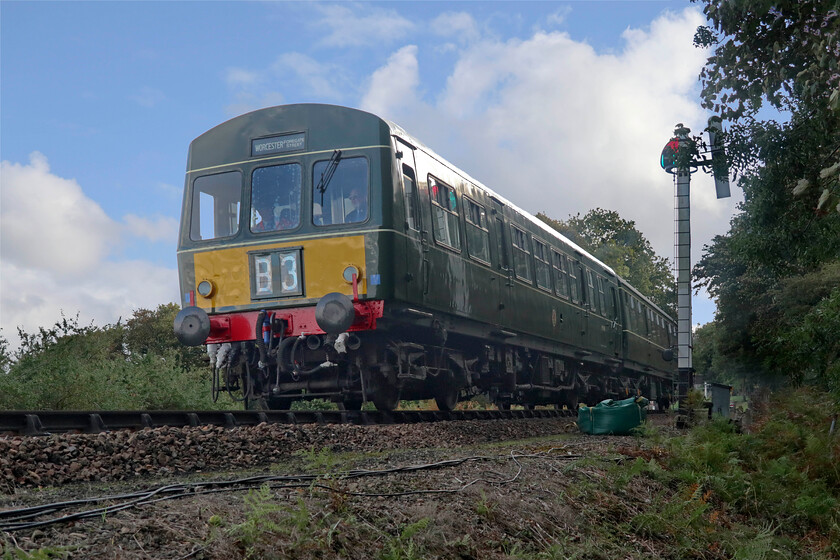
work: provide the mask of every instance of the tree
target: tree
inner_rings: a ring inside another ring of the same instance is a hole
[[[2,333],[0,329],[0,375],[7,373],[14,360],[12,353],[10,350],[8,341]]]
[[[698,27],[694,45],[715,48],[700,75],[704,105],[732,124],[729,134],[728,149],[738,171],[753,168],[758,161],[773,161],[762,158],[761,150],[773,142],[755,142],[767,134],[766,124],[758,121],[755,116],[765,102],[778,110],[790,113],[789,123],[772,127],[781,129],[789,141],[786,148],[799,152],[795,158],[802,167],[797,180],[787,186],[799,196],[811,190],[807,203],[814,201],[818,211],[834,208],[840,213],[840,47],[840,4],[835,0],[787,0],[771,3],[760,0],[703,0],[704,12],[712,25]]]
[[[727,150],[745,197],[726,235],[715,238],[694,270],[695,277],[716,299],[718,307],[714,346],[726,368],[765,375],[781,374],[798,383],[810,379],[831,387],[837,355],[820,340],[823,331],[814,327],[817,316],[833,317],[833,292],[840,255],[840,214],[840,171],[840,4],[836,1],[778,2],[703,0],[704,10],[711,24],[699,28],[694,43],[701,47],[716,47],[701,74],[703,105],[721,114],[728,123]],[[757,113],[764,103],[783,112],[786,121],[760,120]]]
[[[125,335],[125,343],[127,351],[131,354],[137,356],[155,355],[160,356],[173,353],[178,357],[179,363],[185,368],[200,368],[205,366],[206,354],[202,346],[188,347],[180,343],[174,335],[173,324],[175,318],[180,309],[177,303],[159,304],[155,310],[141,309],[136,310],[126,323]]]
[[[606,264],[665,311],[676,314],[676,290],[674,278],[671,272],[668,260],[657,255],[647,239],[635,226],[635,222],[622,219],[618,213],[614,211],[597,208],[583,215],[572,216],[565,222],[552,219],[542,213],[538,213],[537,217]]]

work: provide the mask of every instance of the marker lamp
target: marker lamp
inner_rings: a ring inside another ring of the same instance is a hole
[[[197,286],[197,291],[199,295],[205,298],[209,298],[214,292],[214,287],[213,283],[208,280],[202,280]]]
[[[342,275],[345,282],[349,283],[353,283],[353,275],[355,275],[358,282],[360,276],[359,271],[357,267],[353,265],[350,265],[345,268]]]

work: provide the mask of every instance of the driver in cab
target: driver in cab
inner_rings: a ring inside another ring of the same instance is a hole
[[[345,223],[364,222],[367,218],[367,209],[368,205],[367,200],[367,193],[365,189],[353,188],[348,198],[354,206],[353,210],[346,214],[345,219]]]

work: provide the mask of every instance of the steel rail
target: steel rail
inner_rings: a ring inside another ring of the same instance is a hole
[[[95,433],[117,430],[163,427],[220,426],[228,429],[243,426],[255,426],[262,423],[295,424],[351,424],[364,425],[387,424],[405,424],[446,421],[524,419],[543,419],[573,416],[573,411],[550,409],[529,410],[463,410],[457,411],[403,410],[390,411],[274,410],[255,411],[241,410],[208,411],[0,411],[0,434],[35,436],[66,432]]]

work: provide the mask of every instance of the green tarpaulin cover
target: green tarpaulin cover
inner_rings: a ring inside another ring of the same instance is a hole
[[[646,407],[649,400],[643,397],[633,397],[627,399],[616,401],[609,399],[603,401],[592,407],[581,405],[578,411],[578,419],[577,423],[581,431],[590,434],[600,435],[605,434],[624,435],[629,434],[632,429],[640,425],[646,419]]]

